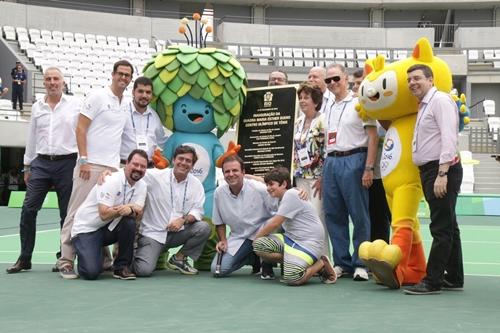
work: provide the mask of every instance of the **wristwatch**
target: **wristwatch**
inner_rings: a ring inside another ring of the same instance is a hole
[[[366,166],[365,167],[365,171],[374,171],[374,166],[368,165]]]
[[[447,172],[443,171],[439,171],[438,174],[439,177],[442,177],[447,176]]]
[[[87,156],[80,156],[80,157],[78,161],[79,164],[81,165],[86,164],[88,163]]]

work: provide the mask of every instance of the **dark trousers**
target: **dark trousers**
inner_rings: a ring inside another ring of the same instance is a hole
[[[20,260],[30,261],[32,255],[35,243],[36,231],[36,220],[38,212],[41,208],[44,200],[48,191],[54,186],[58,199],[60,223],[61,228],[67,213],[67,208],[72,189],[72,176],[76,161],[76,157],[73,159],[66,159],[53,161],[37,158],[31,162],[31,174],[27,186],[26,194],[21,212],[20,227],[21,253]]]
[[[103,265],[103,246],[107,246],[118,242],[118,255],[114,261],[113,265],[115,270],[121,270],[131,265],[133,257],[135,233],[135,218],[129,217],[123,217],[113,231],[108,230],[108,224],[101,228],[93,232],[80,234],[73,238],[72,242],[78,257],[78,272],[81,277],[88,280],[93,280],[97,278],[102,271]]]
[[[16,109],[17,103],[19,100],[19,106],[20,110],[23,110],[23,91],[24,85],[14,84],[12,86],[12,101],[13,109]]]
[[[370,240],[373,241],[377,239],[382,239],[389,243],[390,234],[391,214],[387,201],[385,191],[383,186],[382,179],[373,179],[373,183],[369,190],[369,210],[371,226],[371,231]]]
[[[447,280],[455,284],[463,284],[464,279],[462,253],[460,235],[460,231],[457,222],[455,210],[457,198],[462,181],[463,173],[462,167],[460,163],[454,165],[449,169],[447,177],[447,194],[442,198],[436,198],[434,194],[434,183],[438,173],[439,161],[432,161],[420,167],[420,176],[426,201],[429,204],[431,221],[430,226],[430,230],[433,240],[427,263],[427,274],[424,281],[433,286],[440,287],[446,270],[447,276]]]

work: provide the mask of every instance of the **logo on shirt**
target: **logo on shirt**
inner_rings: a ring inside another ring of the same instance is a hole
[[[387,132],[385,138],[381,159],[380,165],[380,169],[382,177],[385,177],[393,171],[399,163],[401,156],[401,141],[399,135],[397,131],[393,126]]]

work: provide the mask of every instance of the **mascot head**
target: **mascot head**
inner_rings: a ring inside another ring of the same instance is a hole
[[[434,56],[431,45],[427,39],[421,37],[414,48],[412,56],[408,58],[387,65],[384,57],[380,55],[373,59],[368,60],[365,64],[365,69],[366,77],[358,90],[360,107],[368,117],[381,120],[393,120],[412,113],[417,113],[418,109],[418,101],[411,93],[408,87],[407,80],[407,69],[413,65],[418,64],[425,64],[432,69],[434,76],[434,84],[438,90],[449,93],[452,87],[452,74],[447,64],[439,58]]]
[[[217,136],[221,136],[237,121],[246,97],[247,82],[245,70],[229,51],[210,47],[198,48],[188,45],[172,45],[153,57],[144,67],[144,75],[153,81],[153,98],[151,105],[156,111],[165,126],[171,130],[193,133],[205,133],[217,128]],[[188,28],[186,17],[182,21],[178,32],[185,33]],[[199,47],[203,45],[202,32],[203,27],[200,22],[200,30],[195,31],[195,35],[200,37]],[[199,14],[193,14],[196,24],[196,29],[198,29]],[[188,44],[193,45],[193,40],[188,40]]]

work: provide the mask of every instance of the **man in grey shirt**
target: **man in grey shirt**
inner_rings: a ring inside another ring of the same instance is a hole
[[[310,202],[301,200],[297,191],[290,191],[290,174],[286,168],[278,167],[267,173],[264,179],[267,186],[267,190],[271,197],[278,198],[280,202],[277,212],[256,235],[253,245],[255,252],[267,262],[282,262],[284,269],[283,282],[289,285],[301,285],[307,282],[314,274],[318,273],[323,283],[335,283],[337,276],[328,258],[323,254],[325,230],[314,208]],[[269,234],[282,225],[285,230],[284,234]]]

